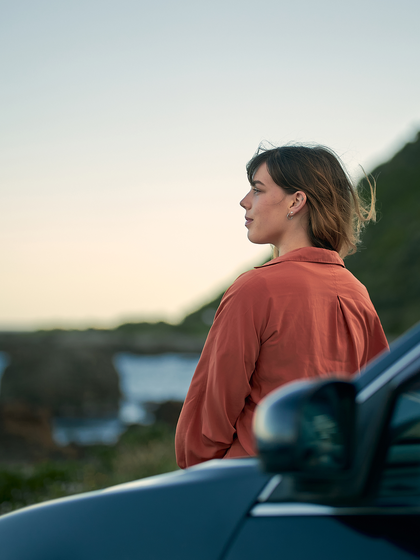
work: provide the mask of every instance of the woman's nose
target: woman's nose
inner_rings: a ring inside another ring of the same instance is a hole
[[[249,192],[240,202],[240,206],[245,209],[248,209],[250,207],[249,200]]]

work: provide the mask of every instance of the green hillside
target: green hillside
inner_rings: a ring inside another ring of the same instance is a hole
[[[362,246],[356,254],[346,259],[346,266],[366,285],[383,324],[385,332],[392,337],[400,334],[420,320],[420,132],[414,142],[408,143],[389,161],[377,167],[371,173],[377,181],[378,222],[367,227],[364,233]]]

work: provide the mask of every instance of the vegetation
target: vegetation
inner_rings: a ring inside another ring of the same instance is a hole
[[[162,321],[153,323],[149,322],[129,323],[125,323],[121,325],[114,329],[116,332],[124,334],[139,334],[144,333],[151,334],[159,336],[171,334],[178,328],[176,326],[169,323]]]
[[[378,220],[376,224],[368,226],[363,236],[363,244],[358,253],[346,259],[346,265],[366,286],[381,319],[386,334],[392,338],[403,333],[420,319],[420,132],[414,141],[407,144],[389,161],[376,168],[372,173],[377,182]],[[363,180],[360,187],[365,186]]]
[[[205,304],[197,310],[185,317],[181,323],[175,325],[160,321],[155,323],[146,322],[132,323],[125,323],[116,328],[115,332],[127,334],[137,333],[136,334],[146,333],[159,336],[177,333],[196,336],[199,335],[207,335],[209,329],[212,323],[213,318],[222,298],[223,292],[213,300]]]
[[[158,474],[177,470],[174,451],[174,429],[164,424],[155,424],[151,426],[131,426],[115,446],[95,445],[82,449],[83,457],[78,460],[47,461],[33,464],[0,464],[0,515],[25,506],[78,493],[92,491]]]

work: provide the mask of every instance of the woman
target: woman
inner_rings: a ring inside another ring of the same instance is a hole
[[[178,465],[183,468],[211,459],[251,456],[255,454],[252,426],[253,413],[258,403],[266,394],[285,383],[298,378],[353,374],[388,346],[381,324],[365,287],[345,268],[342,258],[355,251],[362,225],[375,218],[375,194],[372,186],[370,209],[366,210],[337,156],[325,147],[286,146],[257,153],[246,167],[251,188],[240,204],[244,208],[249,240],[254,243],[273,245],[275,258],[264,265],[241,275],[225,293],[206,342],[179,419],[176,436],[176,450]]]

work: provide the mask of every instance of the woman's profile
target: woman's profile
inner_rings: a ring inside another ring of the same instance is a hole
[[[320,377],[336,374],[354,375],[369,361],[388,346],[381,324],[366,289],[346,268],[342,259],[355,251],[363,225],[375,217],[375,193],[372,187],[370,207],[365,207],[338,157],[329,149],[322,146],[286,146],[262,151],[256,154],[247,165],[250,190],[240,203],[245,211],[245,224],[250,242],[261,244],[271,244],[274,248],[274,259],[241,275],[225,293],[215,317],[189,389],[178,423],[175,443],[178,465],[183,468],[214,458],[251,456],[255,454],[251,420],[258,402],[271,391],[285,383],[299,378]]]

